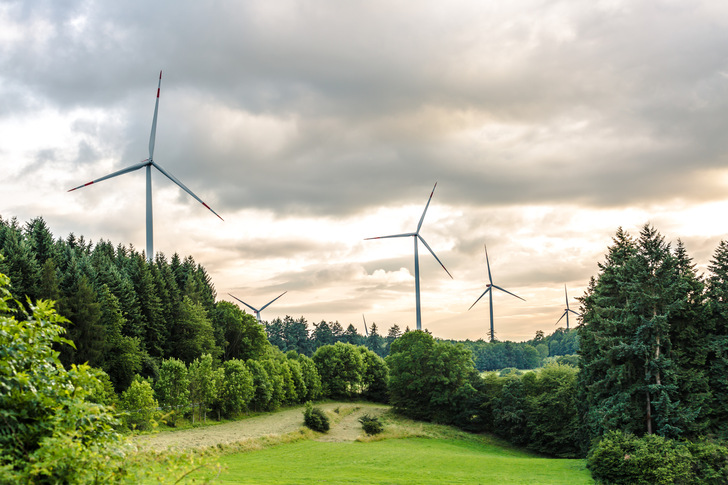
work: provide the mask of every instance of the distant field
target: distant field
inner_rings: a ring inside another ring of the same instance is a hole
[[[221,457],[220,462],[226,469],[215,483],[232,484],[303,484],[324,483],[339,484],[354,483],[377,484],[529,484],[564,484],[573,485],[594,483],[582,460],[569,460],[540,458],[518,452],[508,451],[496,446],[449,439],[408,438],[369,442],[323,442],[309,441],[294,443],[258,451]]]

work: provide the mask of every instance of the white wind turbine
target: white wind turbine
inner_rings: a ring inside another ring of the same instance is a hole
[[[419,265],[418,252],[418,240],[420,240],[452,279],[452,276],[419,233],[428,207],[434,193],[437,183],[435,183],[422,215],[415,232],[394,235],[366,238],[366,240],[375,239],[406,237],[413,237],[414,241],[415,284],[416,294],[416,326],[417,330],[421,330],[421,316],[420,293]]]
[[[362,314],[363,319],[364,323],[365,332],[365,336],[368,337],[368,331],[364,314]]]
[[[177,179],[166,171],[158,164],[153,159],[156,131],[157,118],[161,85],[162,70],[160,71],[158,87],[151,131],[149,145],[149,158],[129,167],[115,172],[69,190],[69,192],[88,186],[95,183],[146,167],[146,257],[151,262],[154,256],[153,247],[153,232],[152,199],[151,170],[154,167],[205,207],[222,220],[222,218],[195,194]]]
[[[284,295],[287,291],[283,292],[283,293],[266,304],[259,309],[257,309],[246,303],[233,295],[228,293],[229,295],[255,312],[258,323],[262,323],[261,321],[260,312],[266,308],[275,301]]]
[[[508,291],[501,287],[493,284],[492,276],[489,263],[487,248],[484,244],[489,281],[486,285],[486,289],[471,306],[468,310],[469,310],[487,293],[489,293],[490,313],[490,341],[492,342],[495,340],[494,335],[493,300],[493,293],[492,289],[495,288],[511,295],[524,301],[526,300]]]
[[[572,313],[578,316],[580,316],[581,315],[577,312],[569,308],[568,297],[567,288],[566,290],[566,285],[564,285],[565,291],[566,307],[563,313],[559,319],[556,323],[557,325],[564,317],[565,315],[566,319],[566,330],[569,331],[569,313]]]

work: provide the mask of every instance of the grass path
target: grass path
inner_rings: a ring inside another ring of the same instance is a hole
[[[296,432],[303,426],[303,406],[283,410],[275,413],[266,414],[245,419],[239,421],[176,431],[166,431],[154,434],[137,436],[133,441],[143,450],[163,451],[169,449],[184,450],[222,445],[229,445],[242,441],[270,436],[278,436]],[[386,406],[363,403],[326,403],[319,406],[336,418],[335,409],[339,408],[344,415],[340,421],[333,419],[331,432],[318,438],[323,441],[340,441],[355,440],[361,433],[361,428],[357,421],[359,416],[365,413],[380,414],[388,410]]]

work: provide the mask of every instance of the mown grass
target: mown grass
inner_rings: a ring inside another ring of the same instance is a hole
[[[357,483],[380,484],[461,484],[496,483],[500,485],[519,484],[594,484],[583,460],[573,460],[546,458],[517,449],[491,436],[469,434],[449,427],[411,421],[387,413],[384,419],[386,428],[383,434],[372,437],[363,437],[355,442],[317,442],[306,436],[265,443],[257,442],[256,446],[230,447],[217,450],[219,454],[216,460],[224,467],[213,483],[230,484],[299,484],[318,483],[341,484]]]
[[[217,483],[257,484],[356,483],[383,484],[475,484],[480,483],[517,484],[589,484],[593,482],[582,460],[558,460],[504,452],[496,446],[442,439],[409,438],[398,440],[386,440],[366,443],[358,442],[337,443],[306,441],[244,454],[229,455],[219,458],[224,470],[218,478]]]

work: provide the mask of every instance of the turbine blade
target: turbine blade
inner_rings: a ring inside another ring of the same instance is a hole
[[[159,80],[154,112],[149,144],[149,159],[153,161],[153,155],[155,143],[157,119],[159,100],[161,85],[162,71],[160,70]]]
[[[368,331],[365,318],[363,313],[362,315],[364,323],[365,333],[368,338]]]
[[[418,235],[415,233],[404,233],[406,234],[402,234],[383,236],[367,238],[363,239],[366,240],[381,239],[388,238],[409,237]]]
[[[568,312],[566,311],[564,311],[564,312],[561,316],[557,321],[555,324],[556,326],[564,317],[565,316],[566,316]]]
[[[434,193],[437,183],[438,182],[436,182],[433,188],[422,215],[417,227],[417,232],[418,234],[423,223],[427,209],[428,209],[429,205]]]
[[[176,184],[185,191],[191,196],[214,214],[219,218],[224,221],[222,217],[213,210],[203,201],[197,196],[181,182],[173,176],[165,171],[164,169],[155,162],[151,160],[151,164],[156,168],[164,175]]]
[[[261,308],[259,311],[262,311],[272,303],[288,292],[286,291],[285,290],[282,294],[272,300],[262,307]]]
[[[115,172],[74,188],[68,190],[68,192],[76,190],[90,185],[95,183],[115,177],[142,168],[150,163],[147,159],[143,161],[121,170]]]
[[[229,295],[255,312],[257,313],[261,310],[259,310],[246,303],[233,295],[229,293],[228,293]]]
[[[493,283],[491,271],[489,264],[489,260],[487,251],[487,247],[484,242],[484,246],[486,258],[488,273],[489,281],[492,286]]]
[[[503,288],[496,285],[494,285],[492,286],[502,291],[511,295],[524,301],[526,301],[526,300],[519,296]]]
[[[567,309],[567,311],[572,313],[578,316],[581,316],[581,314],[573,310],[569,309]]]
[[[474,307],[477,302],[491,290],[491,287],[489,286],[471,306],[468,310],[468,311]]]
[[[418,234],[415,236],[423,243],[433,256],[443,268],[446,272],[451,278],[452,279],[454,279],[450,273],[439,259],[434,252],[422,237]]]
[[[568,296],[566,285],[564,285],[565,291],[565,298],[567,310],[569,309]]]

